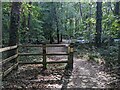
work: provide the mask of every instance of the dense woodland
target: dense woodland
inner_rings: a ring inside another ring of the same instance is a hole
[[[62,42],[62,39],[72,40],[74,43],[74,39],[76,39],[79,37],[83,37],[84,39],[89,41],[92,45],[97,47],[99,48],[103,46],[108,46],[110,49],[112,44],[113,46],[114,39],[119,38],[119,31],[120,29],[119,18],[120,7],[119,2],[102,2],[104,3],[99,2],[95,3],[96,2],[88,3],[80,3],[82,2],[74,3],[67,2],[65,3],[60,3],[48,2],[50,3],[42,2],[38,3],[32,2],[27,3],[23,2],[25,3],[4,3],[2,4],[3,8],[3,45],[7,46],[8,45],[13,45],[17,42],[19,44],[40,44],[45,42],[46,43],[58,43]],[[19,40],[14,41],[13,39],[19,36]],[[10,38],[10,39],[7,38],[11,37]]]
[[[8,46],[10,46],[18,44],[40,44],[44,43],[49,44],[59,44],[63,42],[64,41],[66,41],[74,43],[75,52],[75,56],[82,59],[84,58],[88,60],[89,61],[94,61],[100,64],[104,64],[109,70],[115,70],[114,74],[115,73],[119,73],[117,74],[120,75],[119,71],[120,67],[120,2],[93,2],[89,3],[77,2],[28,2],[15,2],[9,3],[6,2],[2,3],[2,15],[3,13],[2,21],[3,25],[2,29],[3,35],[3,47]],[[82,39],[87,41],[87,43],[76,43],[76,40],[80,37],[84,38]]]

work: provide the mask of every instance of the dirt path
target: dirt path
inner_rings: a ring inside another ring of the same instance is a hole
[[[109,83],[115,79],[115,77],[112,77],[104,71],[102,70],[104,70],[103,66],[97,65],[96,63],[92,63],[85,60],[78,59],[74,59],[74,67],[72,73],[72,75],[70,77],[68,82],[65,82],[68,84],[65,84],[64,82],[63,87],[74,88],[110,88]]]
[[[110,83],[117,78],[114,77],[111,77],[111,75],[106,73],[104,69],[104,66],[100,65],[96,64],[98,63],[89,62],[89,61],[76,58],[74,58],[74,67],[72,71],[71,75],[68,79],[68,76],[67,78],[63,78],[63,83],[62,87],[69,88],[110,88],[109,83]],[[50,48],[50,51],[59,51],[63,52],[64,50],[62,47],[60,51],[60,48]]]

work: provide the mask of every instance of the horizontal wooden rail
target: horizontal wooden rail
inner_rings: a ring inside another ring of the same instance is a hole
[[[65,61],[50,61],[46,62],[49,64],[58,63],[67,63],[69,61],[67,60]]]
[[[68,44],[46,44],[46,47],[68,47]]]
[[[17,45],[13,46],[11,46],[3,48],[0,48],[0,52],[2,52],[10,50],[17,48]]]
[[[68,47],[68,44],[46,44],[46,47]],[[43,47],[43,45],[41,44],[37,45],[19,45],[19,47]]]
[[[20,53],[17,55],[22,56],[30,56],[33,55],[31,56],[38,55],[42,55],[44,54],[36,53]]]
[[[42,54],[38,53],[20,53],[17,55],[22,56],[30,56],[33,55],[31,56],[38,55],[44,55],[43,53]],[[67,53],[61,52],[63,53],[52,53],[44,54],[47,55],[70,55]]]
[[[3,71],[2,77],[3,77],[7,76],[10,72],[18,66],[18,63],[14,65],[4,72]]]
[[[2,71],[0,74],[0,78],[2,81]]]
[[[67,61],[50,61],[46,62],[46,64],[50,64],[57,63],[67,63],[69,61],[65,60]],[[23,65],[24,64],[43,64],[43,62],[20,62],[18,63]]]
[[[48,55],[70,55],[67,53],[47,53],[49,54],[45,54]]]
[[[8,58],[3,60],[2,63],[3,64],[4,64],[18,57],[18,54],[17,54],[15,55],[14,55]]]
[[[20,47],[42,47],[42,44],[38,44],[40,45],[17,45]]]
[[[26,64],[43,64],[43,62],[20,62],[18,63],[23,65]]]

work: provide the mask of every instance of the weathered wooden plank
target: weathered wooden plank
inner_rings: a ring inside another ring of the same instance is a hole
[[[64,61],[50,61],[46,62],[46,64],[50,64],[57,63],[67,63],[69,61],[66,60]],[[23,65],[24,64],[43,64],[43,62],[20,62],[18,63]]]
[[[17,45],[20,47],[42,47],[42,44],[38,44],[40,45]]]
[[[43,64],[43,62],[20,62],[18,63],[22,65],[27,64]]]
[[[30,56],[33,55],[31,56],[38,55],[44,55],[42,52],[42,54],[38,53],[20,53],[17,55],[22,56]],[[60,52],[56,53],[50,53],[44,54],[47,55],[68,55],[68,53]]]
[[[3,48],[0,48],[0,52],[2,52],[10,50],[17,48],[17,45],[13,46],[11,46]]]
[[[46,44],[46,47],[68,47],[70,45],[66,44]]]
[[[58,63],[67,63],[69,61],[65,60],[67,61],[50,61],[46,62],[49,64]]]
[[[17,54],[15,55],[14,55],[8,58],[3,60],[2,63],[3,64],[4,64],[18,57],[18,54]]]
[[[7,76],[10,72],[18,66],[18,63],[14,65],[4,72],[3,71],[2,77],[3,77]]]
[[[68,44],[46,44],[46,47],[68,47]],[[38,44],[40,45],[19,45],[19,47],[43,47],[43,44]]]
[[[0,65],[2,65],[2,59],[0,59]]]
[[[60,55],[70,55],[68,53],[60,52],[62,53],[58,52],[56,53],[48,53],[45,55],[49,55],[47,56],[52,55],[57,55],[55,56]]]
[[[17,55],[22,56],[30,56],[33,55],[31,56],[38,55],[42,55],[44,54],[36,53],[20,53]]]
[[[1,81],[3,79],[2,75],[3,76],[2,72],[1,71],[0,76]]]

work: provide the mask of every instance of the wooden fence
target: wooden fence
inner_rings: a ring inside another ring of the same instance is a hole
[[[19,56],[31,56],[32,55],[33,56],[38,55],[39,57],[39,55],[43,56],[43,61],[41,62],[22,62],[18,64],[43,64],[43,69],[46,69],[46,65],[48,64],[57,63],[68,63],[68,67],[71,68],[73,68],[73,44],[67,45],[69,44],[43,44],[41,45],[19,45],[19,47],[41,47],[43,51],[41,52],[43,53],[19,53]],[[61,52],[47,53],[46,50],[47,47],[63,47],[68,49],[67,52]],[[64,61],[47,61],[46,55],[47,56],[62,56],[60,55],[64,56],[62,55],[68,56],[68,60]]]
[[[14,49],[16,52],[16,54],[9,57],[3,60],[2,61],[2,65],[6,64],[13,60],[14,60],[14,65],[12,66],[8,69],[2,72],[2,77],[4,77],[8,75],[12,70],[17,69],[18,65],[19,64],[43,64],[43,69],[44,69],[48,68],[46,66],[47,64],[58,63],[67,63],[68,69],[73,68],[73,44],[68,44],[70,45],[66,44],[43,44],[39,45],[22,45],[16,46],[18,45],[2,48],[0,48],[0,53],[3,52],[9,51]],[[20,63],[18,60],[18,56],[30,56],[33,55],[31,56],[39,55],[43,56],[43,61],[41,62],[22,62]],[[29,53],[18,53],[18,47],[41,47],[43,51],[41,52],[43,53],[35,53],[37,54]],[[47,60],[46,56],[54,56],[52,55],[57,55],[57,56],[61,55],[65,55],[68,56],[68,60],[64,61],[49,61],[47,62],[46,58]],[[48,47],[62,47],[67,48],[67,52],[48,53],[46,51],[47,46]]]
[[[3,60],[1,60],[1,65],[4,66],[4,64],[8,64],[10,62],[14,59],[16,61],[13,61],[17,63],[15,63],[10,67],[6,70],[4,72],[3,69],[4,68],[6,67],[2,67],[2,74],[1,72],[2,76],[1,74],[2,78],[3,78],[10,73],[13,69],[17,68],[18,64],[17,57],[18,57],[18,53],[17,53],[16,54],[9,57]],[[8,51],[15,50],[17,52],[18,47],[16,44],[15,46],[11,46],[3,48],[0,48],[0,53],[5,52],[6,53]]]

